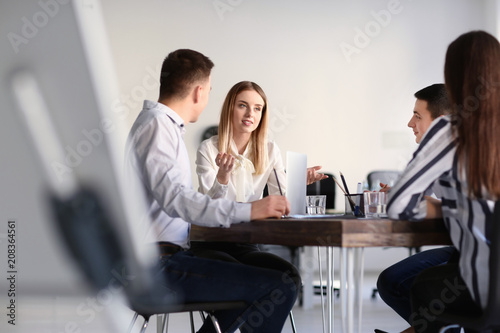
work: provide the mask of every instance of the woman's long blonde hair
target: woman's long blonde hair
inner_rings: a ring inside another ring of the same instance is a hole
[[[268,158],[267,139],[268,117],[267,113],[268,107],[267,98],[264,92],[260,86],[253,82],[247,81],[243,81],[236,84],[229,90],[222,107],[218,132],[218,147],[220,152],[226,152],[237,156],[238,152],[233,152],[231,148],[231,142],[233,135],[233,113],[237,95],[244,91],[251,90],[255,91],[261,96],[264,101],[260,123],[256,129],[251,133],[249,158],[254,165],[256,174],[261,174],[266,170]]]

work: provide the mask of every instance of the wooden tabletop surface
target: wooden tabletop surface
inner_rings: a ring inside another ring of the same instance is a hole
[[[306,246],[365,247],[396,246],[415,247],[427,245],[450,245],[451,241],[442,220],[427,220],[419,222],[400,221],[385,219],[379,219],[373,220],[361,219],[329,218],[327,219],[273,219],[257,220],[246,223],[234,224],[229,228],[214,228],[202,227],[193,225],[191,229],[191,240],[267,244],[274,244],[292,246]]]

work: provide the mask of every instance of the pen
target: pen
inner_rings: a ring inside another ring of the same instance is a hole
[[[344,184],[345,192],[348,197],[349,203],[353,212],[355,212],[355,204],[350,196],[350,194],[344,177],[342,173],[339,171],[340,176],[343,183]]]
[[[357,187],[357,194],[362,193],[362,183],[360,182],[358,182]]]
[[[360,211],[360,205],[362,192],[362,184],[359,182],[358,181],[356,192],[356,201],[355,212],[355,216],[359,216],[361,212]]]
[[[340,176],[342,181],[347,195],[350,195],[345,179],[342,173],[339,170]]]
[[[335,182],[342,191],[347,197],[349,201],[351,206],[355,205],[354,204],[354,203],[351,197],[347,195],[346,191],[344,189],[339,183],[336,179],[335,177],[332,177]]]
[[[273,169],[277,183],[279,190],[281,196],[283,196],[283,194],[280,184],[277,174],[276,170],[274,167]],[[286,216],[287,215],[283,215],[282,218],[285,218]]]
[[[279,180],[277,174],[276,170],[274,167],[273,169],[277,183],[279,189],[280,195],[283,195]]]

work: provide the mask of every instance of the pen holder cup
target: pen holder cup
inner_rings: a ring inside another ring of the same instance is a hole
[[[359,193],[357,194],[353,194],[345,195],[345,215],[353,215],[359,217],[363,217],[364,215],[364,200],[363,193]]]

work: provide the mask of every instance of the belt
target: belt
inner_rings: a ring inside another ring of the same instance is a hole
[[[184,250],[183,248],[175,244],[168,242],[158,242],[157,244],[159,249],[160,255],[161,256],[165,256],[172,255],[176,253]]]

